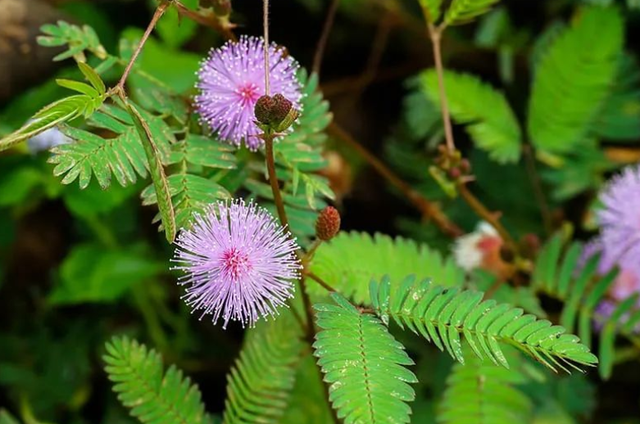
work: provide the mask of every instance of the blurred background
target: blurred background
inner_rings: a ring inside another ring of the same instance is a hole
[[[140,206],[139,193],[149,182],[124,188],[114,185],[104,192],[94,183],[81,192],[77,184],[63,185],[53,174],[47,151],[38,151],[35,140],[18,151],[0,153],[0,406],[27,423],[135,423],[118,402],[105,375],[102,360],[104,342],[114,334],[129,333],[160,351],[167,363],[175,363],[199,384],[210,413],[223,410],[227,373],[242,343],[242,330],[236,325],[225,331],[190,314],[180,300],[181,291],[168,264],[172,251],[151,221],[157,210]],[[441,201],[447,214],[469,232],[478,220],[459,200],[448,200],[427,172],[430,157],[443,137],[437,110],[415,95],[415,75],[432,66],[431,48],[417,3],[411,0],[342,0],[328,41],[320,77],[322,91],[330,103],[335,121],[430,199]],[[0,137],[22,125],[36,110],[66,94],[53,78],[77,74],[73,61],[51,61],[61,50],[38,46],[35,40],[42,25],[60,20],[93,26],[106,50],[116,51],[121,39],[137,40],[149,21],[156,3],[144,0],[0,0]],[[543,35],[559,22],[566,22],[582,3],[599,3],[624,8],[626,49],[635,65],[628,76],[640,75],[635,61],[640,51],[640,3],[635,1],[507,0],[474,24],[448,30],[442,44],[447,68],[467,71],[504,90],[518,117],[525,116],[531,78],[531,54]],[[448,252],[452,241],[444,237],[377,175],[351,147],[330,138],[326,155],[329,165],[324,172],[334,189],[345,229],[409,236]],[[589,209],[599,185],[610,172],[640,159],[640,87],[636,81],[627,99],[637,112],[624,128],[625,138],[608,144],[597,156],[561,170],[541,170],[550,197],[553,220],[569,219],[584,236],[591,230]],[[224,42],[217,33],[167,13],[140,58],[141,68],[182,92],[194,85],[196,70],[209,49]],[[478,196],[495,210],[505,211],[505,224],[517,234],[545,233],[531,186],[523,164],[494,168],[486,154],[472,147],[464,130],[456,128],[456,140],[481,177],[475,187]],[[310,68],[329,5],[327,0],[272,0],[271,36],[305,67]],[[590,398],[600,398],[597,408],[585,422],[637,422],[628,417],[640,417],[640,368],[636,362],[616,369],[613,379],[603,384],[595,375],[587,390]],[[261,35],[261,3],[254,0],[234,0],[232,20],[239,25],[235,33]],[[441,389],[443,374],[426,377],[425,392]],[[435,358],[430,350],[416,346],[425,361]],[[449,362],[440,358],[439,368],[448,370]],[[195,8],[198,0],[182,1]],[[568,399],[582,394],[560,393]]]

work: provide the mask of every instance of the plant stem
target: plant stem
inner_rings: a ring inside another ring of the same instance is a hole
[[[513,239],[509,233],[499,221],[496,213],[489,211],[468,189],[464,183],[457,184],[457,188],[460,195],[476,214],[495,228],[506,245],[514,252],[516,251],[516,245]]]
[[[348,133],[333,121],[328,128],[328,132],[332,135],[344,141],[354,149],[383,177],[403,194],[423,215],[423,217],[430,219],[446,234],[452,237],[458,237],[464,233],[455,223],[451,222],[438,206],[425,199],[420,193],[415,190],[407,183],[400,178],[381,161],[359,143]]]
[[[306,275],[311,279],[318,283],[318,284],[324,288],[329,292],[335,292],[337,291],[333,288],[320,277],[315,274],[311,272],[307,272]]]
[[[455,146],[453,136],[452,127],[445,87],[444,82],[444,70],[442,61],[441,46],[441,41],[442,35],[441,31],[429,23],[428,28],[429,35],[432,42],[434,60],[438,79],[439,93],[442,117],[444,128],[447,148],[449,152],[455,152]]]
[[[265,83],[265,95],[270,96],[270,78],[269,55],[269,23],[268,19],[269,5],[269,0],[263,0],[263,19],[264,41],[264,65],[265,73],[264,71]]]
[[[269,179],[274,199],[281,225],[288,227],[288,220],[283,201],[276,174],[273,144],[274,134],[264,134],[266,160]]]
[[[315,74],[320,75],[322,61],[330,33],[333,25],[340,0],[332,0],[328,10],[326,18],[323,27],[322,32],[317,45],[313,61],[312,70]]]
[[[552,225],[552,220],[548,202],[544,193],[539,175],[537,171],[532,146],[529,144],[524,144],[524,153],[527,169],[533,188],[544,224],[545,232],[550,236],[553,230]]]
[[[151,21],[148,26],[131,58],[114,90],[117,92],[125,93],[125,84],[133,66],[144,46],[159,20],[163,15],[170,4],[170,1],[165,0],[159,4],[155,11]]]

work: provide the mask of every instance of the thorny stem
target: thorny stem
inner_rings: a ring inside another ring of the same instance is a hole
[[[125,84],[136,60],[160,18],[161,18],[170,4],[170,0],[165,0],[159,4],[155,11],[151,21],[148,26],[123,73],[118,83],[114,88],[114,92],[124,95],[125,91]]]
[[[359,143],[348,133],[333,121],[328,128],[328,132],[332,135],[344,141],[357,151],[375,170],[395,187],[422,213],[425,218],[432,219],[435,224],[446,234],[453,237],[458,237],[464,233],[455,223],[451,222],[448,218],[436,204],[430,202],[399,177],[380,160]]]
[[[336,13],[340,2],[340,0],[332,0],[328,10],[326,18],[323,27],[322,32],[317,45],[313,61],[312,70],[315,74],[319,75],[321,69],[322,61],[328,40],[335,18]]]
[[[432,42],[434,59],[438,81],[441,110],[445,134],[447,148],[450,153],[455,152],[455,146],[453,136],[451,120],[449,111],[444,82],[444,73],[441,50],[441,41],[442,35],[441,30],[429,23],[428,26],[429,35]]]

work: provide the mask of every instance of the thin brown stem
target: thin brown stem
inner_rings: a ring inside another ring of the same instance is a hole
[[[320,75],[321,66],[329,35],[333,27],[335,16],[339,6],[340,0],[332,0],[327,13],[320,38],[319,38],[313,61],[312,71],[318,75]]]
[[[137,59],[145,44],[155,27],[160,18],[161,18],[170,4],[170,2],[166,0],[159,4],[155,11],[151,21],[148,26],[131,58],[124,71],[118,83],[114,88],[115,92],[125,93],[125,83]]]
[[[477,215],[496,229],[496,230],[504,242],[512,251],[516,252],[516,245],[513,239],[509,233],[500,222],[497,214],[490,211],[472,194],[464,183],[462,183],[457,186],[459,194]]]
[[[442,60],[441,43],[442,34],[440,30],[435,27],[431,24],[428,24],[428,31],[433,47],[433,53],[436,71],[438,79],[439,93],[441,110],[447,148],[449,152],[453,152],[455,149],[452,127],[448,104],[444,82],[444,69]]]
[[[233,24],[222,25],[221,23],[212,11],[210,11],[208,17],[202,14],[192,10],[187,7],[178,0],[174,0],[174,5],[180,15],[189,19],[201,25],[211,28],[222,35],[227,40],[237,41],[237,38],[232,30],[236,26]]]
[[[337,123],[333,122],[328,128],[329,134],[347,143],[355,150],[383,177],[396,188],[422,213],[425,218],[430,219],[446,234],[450,236],[455,237],[462,235],[463,231],[445,215],[439,207],[426,199],[398,176],[381,161],[353,138],[350,134],[340,127]]]
[[[276,174],[275,161],[273,147],[274,134],[264,134],[266,160],[269,179],[274,199],[281,225],[288,227],[288,220],[283,201]]]
[[[525,144],[524,149],[524,154],[527,171],[529,175],[537,202],[539,206],[545,230],[548,236],[553,232],[552,224],[552,220],[549,205],[543,190],[541,180],[536,167],[534,155],[532,147],[530,144]]]
[[[308,277],[316,282],[325,289],[329,292],[335,292],[337,291],[333,288],[320,277],[315,274],[311,272],[307,272],[306,274]]]
[[[269,11],[269,0],[263,0],[263,20],[264,42],[264,64],[265,74],[264,72],[265,80],[265,93],[268,97],[270,94],[270,78],[269,55],[269,19],[268,15]]]

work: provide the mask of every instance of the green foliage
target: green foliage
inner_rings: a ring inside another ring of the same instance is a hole
[[[422,278],[429,276],[447,287],[461,286],[464,281],[464,272],[450,259],[444,259],[440,253],[414,241],[398,237],[394,239],[385,235],[377,234],[372,237],[365,233],[341,232],[337,237],[319,247],[312,262],[311,271],[320,277],[345,296],[352,298],[357,304],[370,304],[369,281],[387,273],[394,282],[410,274],[414,274]],[[324,294],[324,290],[311,285],[309,289],[311,293]]]
[[[101,106],[107,96],[106,87],[96,72],[90,67],[82,62],[78,64],[81,71],[89,81],[91,85],[80,82],[68,80],[57,80],[58,85],[80,93],[80,94],[67,97],[57,101],[45,107],[35,114],[32,119],[19,129],[0,140],[0,151],[5,150],[36,135],[63,123],[70,121],[80,116],[89,117]]]
[[[623,54],[620,59],[614,86],[602,109],[593,125],[593,130],[596,135],[606,139],[632,142],[640,138],[640,68],[634,57],[628,54]]]
[[[81,188],[87,187],[93,174],[102,188],[106,189],[110,186],[112,174],[120,185],[124,186],[137,182],[137,175],[146,178],[149,166],[144,148],[138,132],[129,114],[118,106],[105,105],[92,116],[88,123],[98,129],[106,130],[116,136],[112,138],[104,138],[94,133],[71,127],[62,127],[63,133],[73,139],[74,143],[59,146],[53,149],[50,162],[56,164],[53,173],[57,176],[63,175],[62,184],[68,184],[78,179]],[[156,145],[163,156],[167,157],[169,149],[169,143],[173,141],[174,137],[166,123],[160,118],[147,115],[146,122],[153,134]]]
[[[167,241],[171,244],[174,240],[177,232],[176,225],[175,214],[172,203],[172,198],[158,148],[154,140],[154,134],[137,108],[131,104],[127,104],[126,107],[131,117],[144,149],[153,183],[154,188],[156,195],[156,199]]]
[[[184,377],[182,372],[173,365],[164,373],[161,357],[157,352],[126,337],[115,337],[105,345],[107,353],[103,358],[106,364],[105,368],[110,380],[114,382],[114,391],[118,393],[118,398],[124,406],[131,409],[130,413],[143,423],[184,424],[210,423],[211,419],[205,411],[204,406],[201,402],[201,395],[197,386],[192,384],[188,377]]]
[[[414,275],[405,278],[401,285],[392,289],[389,278],[385,275],[379,285],[376,281],[371,281],[371,299],[374,308],[386,324],[390,317],[402,328],[406,326],[415,333],[434,343],[441,350],[446,350],[453,358],[464,364],[465,359],[462,352],[461,333],[478,358],[489,358],[494,364],[509,367],[507,360],[498,342],[504,342],[515,346],[554,371],[558,368],[569,372],[565,365],[577,369],[577,365],[593,366],[599,361],[573,334],[563,334],[567,331],[562,326],[553,326],[548,320],[539,320],[532,314],[523,315],[523,310],[506,304],[499,304],[493,299],[482,301],[484,293],[474,291],[462,291],[457,288],[447,288],[432,284],[428,279],[416,284]]]
[[[294,385],[297,368],[301,358],[304,344],[301,338],[300,328],[289,311],[285,312],[274,321],[262,322],[254,329],[250,330],[239,358],[227,377],[227,394],[223,419],[224,424],[245,423],[277,424],[288,406]]]
[[[640,310],[636,305],[638,295],[630,297],[619,303],[609,318],[595,313],[596,306],[607,298],[607,292],[617,276],[617,270],[613,270],[603,276],[598,276],[599,255],[593,255],[583,264],[585,248],[578,242],[570,243],[563,255],[563,240],[560,234],[553,237],[541,250],[533,276],[532,284],[534,289],[559,299],[565,302],[559,322],[571,332],[576,326],[579,336],[587,346],[591,345],[592,325],[595,320],[602,326],[599,343],[599,372],[603,378],[609,378],[612,370],[615,352],[615,338],[618,333],[634,340],[639,338],[634,334],[636,325],[640,322]]]
[[[572,22],[570,27],[566,29],[552,41],[541,58],[535,74],[529,106],[528,125],[529,134],[538,151],[540,157],[549,161],[555,156],[565,154],[580,145],[588,135],[594,121],[607,96],[617,71],[617,65],[623,48],[623,22],[619,12],[612,8],[591,7],[582,9]]]
[[[449,424],[467,423],[482,424],[509,424],[530,422],[533,406],[532,402],[528,397],[518,386],[528,381],[527,377],[517,368],[508,370],[482,361],[478,358],[471,357],[468,364],[457,363],[454,367],[447,380],[447,386],[437,415],[438,423]],[[519,361],[519,355],[509,355],[512,363]]]
[[[444,23],[447,25],[454,25],[463,24],[471,21],[478,16],[487,12],[493,5],[500,0],[453,0],[444,15]]]
[[[504,95],[485,84],[478,78],[472,75],[448,71],[443,74],[450,111],[455,122],[467,126],[467,131],[475,143],[481,148],[489,152],[491,158],[501,163],[516,162],[520,156],[520,149],[522,138],[520,127],[516,118]],[[438,78],[435,70],[429,70],[423,74],[423,89],[435,105],[439,105],[439,97]]]
[[[107,54],[98,37],[95,31],[89,26],[80,27],[63,21],[58,21],[57,25],[49,24],[43,25],[41,29],[45,36],[39,36],[37,40],[40,45],[47,47],[69,46],[67,50],[53,58],[54,61],[61,61],[72,57],[79,62],[84,62],[86,59],[83,51],[88,50],[96,56],[102,59],[106,58]]]
[[[377,318],[370,314],[362,313],[339,294],[333,292],[332,297],[336,304],[320,304],[314,305],[317,315],[317,324],[321,329],[313,346],[326,382],[330,383],[329,398],[339,418],[344,419],[345,423],[410,423],[411,408],[404,402],[415,400],[415,392],[407,383],[417,383],[415,375],[404,367],[413,363],[400,344],[393,337]]]
[[[441,16],[442,0],[418,0],[425,13],[426,19],[427,17],[428,22],[433,23],[437,22]]]
[[[49,302],[56,305],[62,305],[95,302],[114,302],[135,285],[154,277],[166,269],[166,264],[150,259],[139,246],[117,249],[109,249],[93,244],[79,244],[71,251],[62,264],[60,270],[60,280],[49,296]]]

